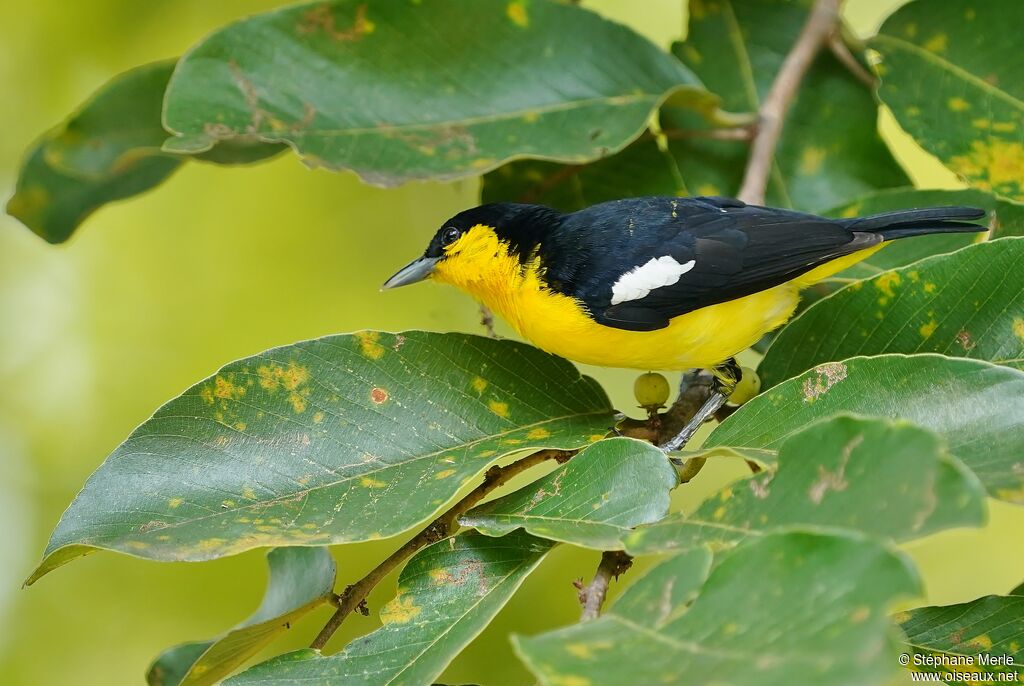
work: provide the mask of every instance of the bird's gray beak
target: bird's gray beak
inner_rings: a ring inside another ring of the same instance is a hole
[[[407,285],[421,281],[429,277],[438,261],[438,257],[421,257],[404,267],[395,274],[382,285],[382,289],[389,289]]]

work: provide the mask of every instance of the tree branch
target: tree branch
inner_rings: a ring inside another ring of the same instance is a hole
[[[605,551],[602,555],[601,561],[590,584],[580,590],[578,595],[583,606],[581,621],[596,619],[600,614],[612,578],[617,578],[631,567],[633,557],[622,551]]]
[[[421,548],[450,536],[457,530],[459,518],[494,490],[503,485],[513,477],[548,460],[565,461],[575,453],[556,450],[543,450],[503,467],[495,465],[488,469],[481,484],[471,491],[358,581],[346,588],[336,599],[337,610],[310,645],[314,649],[322,649],[347,617],[356,609],[365,610],[365,599],[372,589],[385,577]]]
[[[816,0],[801,33],[783,63],[759,111],[758,129],[753,139],[745,173],[738,198],[749,204],[763,204],[776,149],[781,134],[785,116],[811,63],[838,25],[841,0]]]

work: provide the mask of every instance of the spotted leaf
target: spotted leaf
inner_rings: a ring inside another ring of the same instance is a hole
[[[988,596],[957,605],[923,607],[898,614],[895,618],[906,636],[906,650],[911,656],[910,668],[915,671],[944,673],[953,672],[972,672],[976,676],[970,681],[987,682],[976,675],[1004,673],[1004,677],[993,678],[992,682],[1017,682],[1024,673],[1024,596]],[[958,665],[949,660],[969,656],[971,663]],[[939,681],[954,681],[948,675]],[[945,668],[942,661],[954,666]]]
[[[212,34],[183,57],[167,91],[165,122],[175,134],[165,149],[192,152],[244,135],[291,145],[309,165],[353,170],[368,182],[390,186],[413,179],[447,179],[479,174],[521,155],[581,163],[620,149],[642,132],[652,111],[667,98],[712,111],[718,102],[683,65],[634,32],[574,5],[543,0],[454,0],[422,3],[405,0],[330,0],[280,9],[241,20]]]
[[[1024,57],[1018,47],[1016,29],[1024,23],[1024,5],[1017,0],[987,0],[983,2],[945,2],[941,0],[925,0],[907,4],[889,17],[869,45],[881,55],[876,70],[880,77],[879,97],[892,111],[903,128],[920,144],[971,185],[1016,200],[1024,200],[1024,82],[1019,78],[1024,66]]]
[[[947,255],[940,255],[851,284],[811,306],[779,333],[758,369],[762,382],[769,387],[821,363],[860,355],[931,352],[983,360],[1024,369],[1024,278],[1024,238],[1018,237],[980,243]]]
[[[745,404],[712,432],[701,449],[746,448],[777,450],[789,436],[817,420],[845,412],[909,421],[942,437],[950,452],[975,473],[992,497],[1024,504],[1024,468],[1019,447],[1024,443],[1024,371],[977,360],[945,357],[937,354],[891,355],[860,357],[818,365],[802,375],[784,381]],[[762,459],[771,453],[760,452]]]
[[[884,683],[897,669],[898,644],[885,611],[894,600],[921,592],[918,581],[905,557],[876,542],[855,536],[791,532],[773,534],[743,544],[717,562],[691,605],[688,594],[665,594],[658,617],[639,623],[613,612],[598,619],[533,637],[514,637],[515,644],[528,666],[543,684],[591,684],[726,683],[736,686],[789,686],[793,684],[835,684],[849,686]],[[658,585],[651,592],[664,589],[661,575],[650,575],[639,580],[634,586]]]
[[[648,195],[733,195],[739,190],[750,146],[745,140],[716,140],[705,135],[712,124],[693,111],[668,104],[658,115],[667,139],[661,143],[647,133],[619,154],[584,165],[531,160],[517,161],[484,177],[483,200],[539,202],[564,210],[576,210],[601,201]],[[815,211],[830,207],[853,195],[909,182],[876,131],[877,107],[869,90],[826,50],[815,61],[791,110],[779,146],[768,194],[769,204]],[[738,2],[727,0],[690,2],[690,26],[687,41],[673,45],[672,52],[722,99],[724,108],[735,113],[756,112],[807,16],[808,3],[761,0]]]
[[[380,614],[383,626],[371,633],[355,640],[339,653],[325,657],[314,651],[306,650],[286,654],[255,666],[226,682],[224,686],[297,686],[310,683],[345,686],[413,686],[433,683],[451,661],[487,626],[554,544],[518,531],[503,538],[491,538],[475,532],[467,532],[423,549],[412,558],[403,570],[399,579],[397,596],[383,607]]]
[[[272,350],[230,364],[161,408],[105,460],[63,516],[32,579],[74,558],[100,548],[158,560],[203,560],[265,546],[329,544],[368,540],[402,532],[430,517],[492,462],[511,452],[543,448],[575,449],[602,437],[615,420],[602,389],[568,363],[523,344],[468,335],[415,332],[392,334],[367,331],[349,335],[330,336]]]
[[[718,550],[780,527],[813,526],[842,528],[900,541],[921,537],[946,528],[981,525],[985,518],[985,492],[975,476],[960,461],[947,454],[938,435],[905,423],[842,416],[812,425],[789,438],[780,447],[777,469],[765,471],[727,487],[701,504],[692,515],[675,514],[659,522],[639,528],[626,538],[626,550],[637,555],[710,546]]]

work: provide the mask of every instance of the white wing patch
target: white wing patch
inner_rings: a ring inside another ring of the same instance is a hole
[[[634,268],[620,276],[613,286],[611,304],[615,305],[625,302],[641,299],[648,295],[650,291],[658,288],[675,284],[681,277],[695,266],[695,259],[681,264],[669,255],[657,258],[653,258],[646,263]]]

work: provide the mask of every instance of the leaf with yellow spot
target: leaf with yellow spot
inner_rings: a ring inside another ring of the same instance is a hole
[[[225,686],[292,686],[298,683],[340,684],[347,686],[374,686],[385,683],[397,686],[411,686],[434,683],[449,664],[493,619],[552,547],[552,543],[518,532],[502,538],[492,538],[470,531],[427,547],[417,553],[400,573],[398,596],[381,609],[381,628],[353,641],[340,652],[327,657],[311,650],[288,653],[257,665],[225,682]]]
[[[634,527],[659,520],[669,512],[669,491],[677,485],[676,473],[663,452],[648,443],[628,438],[613,438],[592,444],[559,468],[515,492],[472,509],[460,519],[460,523],[491,536],[502,536],[518,528],[540,537],[599,550],[622,549],[622,538]]]
[[[1024,279],[1013,276],[1024,273],[1024,237],[1010,237],[974,244],[950,254],[934,256],[876,276],[865,282],[866,288],[846,287],[810,306],[778,333],[757,371],[767,388],[821,363],[861,355],[931,352],[983,360],[1024,370],[1024,338],[1015,334],[1014,322],[1024,316]],[[872,304],[880,293],[888,299],[883,320],[874,319]]]
[[[635,582],[627,591],[633,600],[616,603],[607,614],[595,620],[535,636],[512,638],[518,653],[542,684],[572,678],[598,684],[686,684],[725,683],[735,686],[791,686],[795,684],[843,684],[848,686],[886,683],[898,669],[899,644],[884,612],[894,600],[920,593],[920,584],[905,557],[872,539],[853,535],[792,532],[776,533],[743,544],[719,558],[704,582],[707,561],[674,558]],[[681,575],[679,593],[670,582],[674,571]],[[864,615],[861,622],[849,621],[855,612]],[[806,602],[810,593],[818,602]]]
[[[509,407],[508,403],[494,400],[490,400],[488,404],[489,410],[496,415],[503,418],[509,418]]]
[[[1016,28],[1024,24],[1024,5],[1017,0],[989,0],[972,2],[970,9],[976,16],[969,21],[964,21],[964,2],[910,2],[888,18],[869,45],[880,54],[880,100],[891,108],[901,126],[921,145],[972,186],[1016,200],[1024,200],[1024,83],[1020,78],[1020,63]],[[920,29],[909,33],[908,25]]]
[[[1000,199],[978,190],[920,190],[912,188],[894,188],[873,193],[842,204],[823,213],[827,216],[845,218],[875,214],[894,210],[947,205],[961,205],[981,208],[989,211],[989,225],[992,238],[1024,235],[1024,205]],[[870,278],[884,271],[908,265],[918,260],[935,255],[950,253],[979,241],[985,234],[956,233],[918,236],[894,241],[865,259],[803,291],[797,313],[801,312],[815,302],[847,285],[855,289],[863,285],[851,280]],[[758,351],[764,353],[774,335],[768,334],[756,347]],[[925,284],[926,290],[935,287]]]
[[[355,171],[363,180],[388,187],[412,180],[440,180],[479,175],[518,157],[541,157],[575,164],[597,159],[623,148],[643,131],[651,114],[667,97],[713,113],[718,102],[681,63],[632,30],[573,4],[526,0],[452,0],[416,3],[405,0],[329,0],[281,8],[242,19],[210,34],[182,58],[166,91],[164,121],[173,135],[164,146],[166,150],[200,151],[219,141],[251,138],[288,144],[312,166]],[[292,47],[286,51],[266,50],[268,34]],[[453,45],[466,53],[453,59]]]
[[[739,408],[710,434],[701,449],[776,450],[790,434],[816,421],[842,412],[907,421],[934,432],[944,441],[949,452],[975,473],[991,497],[1024,504],[1024,472],[1020,468],[1020,446],[1024,444],[1024,371],[983,361],[928,353],[911,355],[895,354],[851,358],[839,363],[826,363],[776,385]],[[920,343],[916,330],[910,333]]]
[[[768,204],[814,211],[823,210],[854,195],[907,183],[907,178],[880,137],[876,128],[877,108],[871,94],[830,52],[824,51],[814,61],[790,110],[778,146],[768,191]],[[769,0],[718,0],[700,3],[701,11],[691,14],[687,39],[673,46],[673,53],[695,72],[709,88],[723,98],[723,108],[732,112],[756,112],[763,102],[783,62],[807,18],[810,3]],[[721,141],[692,138],[668,140],[686,187],[693,193],[706,184],[717,188],[719,194],[735,194],[739,189],[748,153],[747,141]],[[663,129],[693,129],[698,123],[689,116],[666,111],[661,121]]]
[[[151,665],[146,675],[149,686],[205,686],[217,683],[237,669],[309,612],[327,603],[331,596],[335,579],[335,564],[326,548],[306,547],[275,548],[268,553],[269,580],[263,601],[254,614],[230,631],[215,639],[179,645],[164,651]]]
[[[1024,673],[1024,596],[1011,594],[1007,596],[988,596],[957,605],[923,607],[907,611],[894,618],[906,636],[905,651],[928,657],[968,655],[974,658],[974,668],[984,674],[1005,674],[993,681],[1018,681]],[[979,664],[979,654],[1004,659],[988,664]],[[935,671],[937,668],[920,665],[918,671]]]
[[[974,475],[956,458],[949,456],[937,435],[905,423],[842,416],[814,424],[790,437],[781,445],[776,469],[764,471],[719,492],[688,515],[676,514],[650,525],[640,527],[624,539],[627,552],[639,555],[715,546],[720,548],[785,527],[825,527],[851,530],[877,537],[905,541],[950,528],[984,524],[986,493]]]
[[[541,203],[570,212],[595,203],[627,197],[647,196],[734,195],[740,187],[750,146],[746,141],[725,141],[682,134],[711,127],[706,118],[669,100],[659,113],[660,128],[671,134],[664,141],[647,134],[621,152],[582,166],[529,160],[512,163],[484,176],[483,198],[486,202],[515,200]],[[909,182],[876,130],[877,106],[870,92],[831,53],[824,51],[815,61],[792,108],[779,145],[768,195],[769,204],[816,211],[836,204],[853,195]],[[717,0],[700,4],[701,12],[691,12],[687,42],[674,44],[672,52],[723,100],[723,109],[735,113],[756,112],[807,17],[808,4],[799,2]]]
[[[59,523],[34,578],[97,547],[160,560],[204,560],[263,546],[342,543],[394,535],[430,519],[441,507],[496,460],[518,450],[573,449],[587,445],[594,434],[609,431],[616,419],[602,388],[565,361],[521,343],[460,334],[359,332],[296,343],[230,364],[158,410],[101,465]],[[470,389],[485,369],[488,391],[481,396]],[[244,433],[233,427],[244,422]]]

